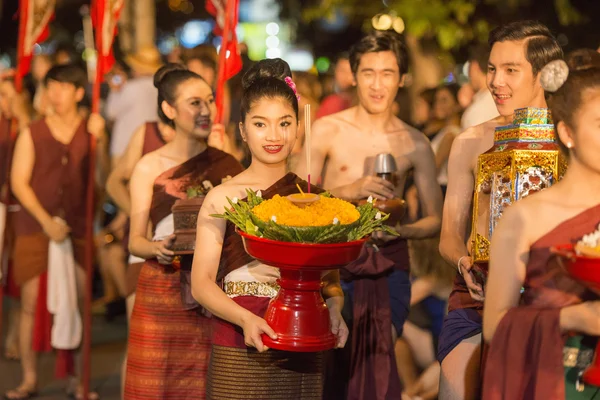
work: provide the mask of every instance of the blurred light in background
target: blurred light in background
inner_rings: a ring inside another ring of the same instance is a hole
[[[281,56],[281,50],[277,48],[271,48],[266,50],[266,57],[270,59],[276,58],[280,58]]]
[[[331,64],[329,58],[325,57],[319,57],[316,61],[316,67],[319,73],[324,73],[328,72]]]
[[[291,41],[291,26],[289,23],[275,20],[273,21],[255,23],[249,22],[243,22],[237,25],[242,27],[244,32],[244,37],[243,41],[248,47],[248,57],[252,60],[257,61],[266,58],[275,58],[280,57],[285,58]],[[243,42],[241,41],[238,36],[238,41]]]
[[[179,40],[184,47],[188,48],[192,48],[206,41],[210,33],[212,28],[212,24],[207,21],[193,20],[187,22],[181,29],[179,33]]]
[[[400,34],[404,32],[405,28],[405,24],[402,18],[400,17],[395,17],[393,21],[393,22],[392,26],[395,31]]]
[[[275,36],[273,35],[278,35],[280,29],[279,25],[275,22],[271,22],[267,24],[265,29],[267,34],[270,35]]]
[[[10,68],[11,66],[11,60],[9,55],[5,53],[6,54],[1,55],[0,58],[0,70]]]
[[[166,55],[170,54],[178,44],[178,41],[176,37],[172,35],[168,35],[163,37],[158,41],[158,48],[161,54]]]
[[[240,2],[239,11],[240,20],[246,22],[267,22],[276,20],[279,18],[280,10],[280,2],[276,0],[249,0]]]
[[[236,27],[236,34],[238,42],[239,43],[243,42],[245,39],[245,33],[246,33],[244,28],[242,25],[238,24]]]
[[[455,83],[456,81],[456,79],[454,73],[450,72],[445,78],[444,76],[443,82],[447,84],[450,83]]]
[[[313,68],[314,62],[314,58],[312,54],[309,50],[303,49],[294,49],[286,53],[285,58],[290,67],[291,71],[308,71]]]
[[[393,20],[391,16],[387,14],[376,14],[372,19],[372,25],[374,29],[379,30],[387,30],[391,28],[393,23]]]
[[[279,45],[280,41],[278,37],[276,36],[268,36],[266,40],[266,44],[267,48],[277,48]]]
[[[463,65],[461,73],[468,78],[469,76],[469,70],[470,62],[468,61]]]
[[[191,1],[189,0],[168,0],[168,5],[171,11],[177,12],[181,12],[186,14],[190,14],[194,11],[194,7]]]

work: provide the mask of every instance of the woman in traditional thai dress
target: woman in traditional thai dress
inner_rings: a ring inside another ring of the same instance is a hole
[[[171,208],[177,199],[186,199],[186,190],[209,180],[212,185],[219,185],[224,177],[233,176],[242,171],[241,166],[232,156],[206,145],[216,111],[212,89],[201,77],[176,64],[171,64],[160,69],[155,76],[155,85],[159,92],[158,109],[161,120],[175,129],[175,136],[170,142],[159,149],[144,156],[135,167],[130,183],[131,197],[131,226],[129,250],[132,254],[146,260],[138,279],[137,294],[130,323],[125,399],[203,399],[205,391],[205,376],[208,365],[210,346],[210,321],[199,313],[198,308],[185,308],[181,296],[180,272],[171,248],[175,239],[173,218]],[[147,228],[150,221],[153,228],[153,240],[147,240]],[[187,261],[182,257],[181,266]]]
[[[541,73],[542,84],[545,90],[553,93],[550,104],[558,136],[569,156],[569,167],[563,179],[548,189],[519,201],[506,210],[495,231],[491,246],[490,269],[484,312],[484,337],[490,344],[484,379],[483,399],[538,400],[571,400],[599,398],[600,389],[579,382],[582,370],[592,360],[594,337],[600,335],[600,301],[591,301],[598,298],[571,277],[560,265],[560,259],[552,255],[551,246],[578,242],[583,236],[599,229],[600,217],[600,86],[600,55],[592,50],[578,50],[568,57],[568,62],[554,61],[547,65]]]
[[[247,170],[208,193],[199,215],[195,252],[192,270],[192,293],[195,299],[213,315],[213,342],[209,372],[207,379],[207,399],[283,399],[322,399],[322,382],[321,353],[296,353],[268,350],[260,338],[263,333],[276,340],[276,334],[262,317],[270,300],[277,294],[276,279],[280,276],[277,269],[254,260],[245,252],[241,239],[235,232],[233,225],[210,215],[223,212],[229,198],[245,198],[247,188],[261,193],[266,200],[276,194],[285,195],[297,192],[296,184],[306,191],[308,184],[293,174],[286,174],[286,161],[293,148],[297,133],[298,101],[289,66],[281,59],[261,61],[250,69],[243,79],[244,94],[242,99],[240,131],[252,154],[252,162]],[[343,347],[349,332],[341,316],[343,297],[337,272],[328,274],[323,292],[330,314],[333,333],[337,335],[337,347]]]

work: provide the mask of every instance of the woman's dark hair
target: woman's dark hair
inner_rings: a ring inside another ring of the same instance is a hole
[[[218,55],[215,48],[211,45],[201,44],[192,49],[188,50],[183,53],[183,60],[185,64],[193,60],[197,60],[201,63],[206,67],[211,69],[216,72],[218,67]]]
[[[365,36],[350,49],[349,59],[353,74],[357,73],[361,57],[367,53],[372,53],[390,51],[395,55],[399,69],[400,77],[408,72],[409,64],[409,60],[407,48],[401,40],[399,35],[395,33],[384,31],[375,31]]]
[[[496,28],[490,32],[489,39],[490,50],[496,42],[515,41],[519,41],[526,40],[526,49],[525,53],[527,61],[531,64],[534,76],[536,76],[547,63],[554,60],[563,58],[563,52],[557,41],[546,26],[537,21],[526,20],[522,21],[516,21]]]
[[[460,88],[459,84],[453,83],[449,83],[447,84],[443,84],[438,86],[435,90],[436,93],[442,90],[448,90],[451,95],[457,104],[458,102],[458,95]]]
[[[244,76],[242,80],[243,95],[241,101],[241,122],[245,121],[245,118],[253,103],[264,97],[271,98],[279,97],[285,99],[293,108],[298,119],[298,100],[295,93],[285,81],[286,76],[291,78],[292,74],[289,65],[280,58],[262,60],[252,66]]]
[[[164,113],[162,109],[162,104],[165,100],[169,105],[174,105],[176,99],[179,86],[183,83],[191,79],[199,79],[203,81],[205,80],[197,74],[189,70],[182,64],[170,63],[161,67],[154,75],[154,85],[158,91],[158,114],[160,121],[174,128],[174,121],[168,118]]]
[[[567,56],[566,61],[569,68],[568,78],[560,88],[550,96],[548,101],[553,117],[554,123],[557,124],[562,121],[568,126],[574,129],[577,128],[574,118],[575,115],[589,94],[588,90],[600,89],[600,55],[597,51],[590,49],[580,49],[574,51]],[[559,141],[562,149],[568,154],[568,152],[563,143]]]
[[[87,84],[87,76],[84,70],[75,64],[67,64],[63,65],[58,65],[51,68],[48,72],[44,78],[44,85],[47,85],[49,81],[54,81],[64,83],[69,83],[73,85],[77,88],[84,88]]]
[[[426,101],[429,107],[432,108],[434,103],[435,98],[435,94],[437,90],[437,88],[433,87],[435,88],[428,88],[423,90],[419,93],[419,97]]]

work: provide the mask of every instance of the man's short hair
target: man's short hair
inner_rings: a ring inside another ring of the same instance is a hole
[[[487,71],[490,53],[490,47],[486,44],[477,44],[469,47],[468,62],[476,62],[479,66],[482,72],[486,75]]]
[[[547,27],[539,22],[530,20],[516,21],[496,28],[489,34],[489,43],[490,49],[497,42],[526,40],[526,59],[531,64],[534,75],[537,75],[545,65],[551,61],[563,58],[563,52],[558,42]]]
[[[51,68],[46,75],[44,79],[44,83],[46,86],[48,82],[52,80],[57,82],[73,84],[76,88],[85,88],[87,84],[87,79],[86,72],[82,68],[75,64],[67,64],[63,65],[58,65]]]
[[[350,63],[353,74],[356,74],[359,66],[361,57],[367,53],[372,53],[388,51],[393,52],[396,58],[399,69],[400,77],[408,72],[409,61],[407,48],[401,40],[398,34],[385,31],[375,31],[365,36],[350,49]]]

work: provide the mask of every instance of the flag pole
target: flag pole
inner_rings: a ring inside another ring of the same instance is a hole
[[[8,262],[9,257],[4,256],[6,237],[8,222],[8,208],[10,201],[10,174],[9,172],[11,168],[13,144],[16,139],[18,131],[18,124],[13,120],[10,131],[9,143],[6,160],[2,161],[7,163],[6,191],[4,194],[4,198],[0,199],[6,206],[3,230],[1,237],[3,241],[0,245],[0,272],[7,272],[8,268],[4,268],[4,261]],[[17,44],[17,62],[15,70],[14,83],[17,96],[21,95],[23,77],[21,73],[21,65],[23,57],[28,9],[28,0],[19,0],[19,24]],[[1,337],[3,318],[3,309],[5,286],[8,283],[7,276],[2,276],[0,279],[0,337]]]
[[[91,376],[91,333],[92,317],[91,313],[93,282],[93,264],[94,242],[93,234],[95,181],[96,161],[96,149],[97,145],[95,136],[89,134],[89,160],[88,183],[86,190],[86,212],[85,253],[84,264],[86,275],[84,290],[83,331],[82,360],[82,378],[83,396],[87,400],[90,392]],[[92,101],[92,113],[99,113],[100,89],[102,83],[103,77],[100,57],[97,51],[95,74],[95,79],[93,84]],[[93,36],[93,30],[85,29],[86,43],[94,43]],[[84,15],[84,19],[89,17],[89,9],[88,15]],[[103,18],[103,15],[96,15],[96,17]],[[98,14],[104,14],[101,10]],[[92,37],[86,37],[92,34]]]
[[[226,76],[226,70],[225,65],[227,61],[227,49],[231,34],[231,19],[234,14],[235,0],[227,0],[224,25],[223,29],[222,40],[219,55],[218,76],[216,92],[216,102],[217,112],[215,122],[222,123],[224,103],[224,99]],[[235,55],[230,54],[230,58]]]

